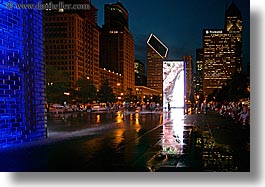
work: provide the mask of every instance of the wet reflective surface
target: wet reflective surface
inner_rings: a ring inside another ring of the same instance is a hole
[[[247,131],[236,134],[233,128],[227,128],[230,124],[215,114],[209,115],[184,115],[183,110],[174,109],[171,113],[153,112],[140,113],[134,112],[77,113],[52,115],[48,119],[48,138],[43,141],[17,147],[17,148],[0,151],[1,171],[159,171],[243,171],[248,170],[249,153],[241,146],[239,150],[238,146],[242,140],[241,133],[245,133],[248,137]],[[235,152],[236,147],[240,152],[246,155],[240,158]],[[218,136],[225,137],[220,139]],[[244,161],[245,165],[241,165]]]

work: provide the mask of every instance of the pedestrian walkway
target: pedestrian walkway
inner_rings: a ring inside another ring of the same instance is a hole
[[[93,114],[92,119],[90,114],[85,115],[74,118],[68,117],[69,121],[60,120],[54,119],[53,127],[50,131],[50,136],[46,140],[34,142],[5,150],[0,150],[0,170],[3,171],[149,171],[170,171],[174,172],[185,171],[223,171],[250,171],[249,131],[248,127],[244,129],[223,117],[213,111],[209,111],[207,115],[203,114],[195,114],[185,115],[181,111],[177,114],[172,111],[171,113],[153,114],[147,114],[141,115],[135,114],[125,115],[122,113],[112,116],[108,114],[101,115]],[[110,122],[110,119],[115,119],[115,122]]]
[[[250,171],[250,161],[249,138],[250,134],[249,132],[249,128],[243,128],[239,126],[232,121],[222,117],[217,113],[213,111],[209,111],[207,115],[203,114],[193,114],[185,116],[184,122],[186,126],[192,126],[192,130],[189,136],[189,151],[186,153],[179,156],[176,162],[171,165],[167,163],[160,167],[157,171],[216,171],[224,172],[227,171],[231,172],[244,171]],[[177,158],[169,158],[168,163],[173,163],[172,160]]]

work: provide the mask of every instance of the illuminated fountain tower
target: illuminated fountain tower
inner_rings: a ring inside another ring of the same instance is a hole
[[[19,1],[17,0],[9,1],[5,1],[0,1],[0,54],[0,148],[8,147],[43,138],[45,137],[45,128],[44,119],[45,115],[44,84],[44,68],[42,42],[42,10],[15,9],[15,5],[12,9],[7,7],[7,3],[14,5]],[[39,0],[32,0],[31,3],[38,4]]]
[[[163,61],[163,110],[166,111],[171,109],[172,108],[184,108],[185,92],[185,65],[184,61]]]

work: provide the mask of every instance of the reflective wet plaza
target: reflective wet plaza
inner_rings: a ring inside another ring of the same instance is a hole
[[[149,172],[172,171],[249,171],[249,150],[245,147],[244,140],[249,138],[249,130],[238,130],[232,123],[222,118],[213,111],[207,115],[199,114],[194,114],[184,115],[184,111],[179,109],[173,109],[170,113],[164,112],[126,112],[122,111],[114,112],[53,114],[48,117],[48,138],[43,141],[36,142],[18,147],[0,151],[1,171],[118,171],[145,171]]]

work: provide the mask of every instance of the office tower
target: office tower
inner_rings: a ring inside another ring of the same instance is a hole
[[[0,149],[44,138],[46,137],[45,121],[44,78],[43,48],[42,17],[42,11],[38,10],[16,9],[6,9],[6,1],[0,1],[0,5],[1,9],[0,14],[0,42],[0,70]],[[17,1],[9,1],[9,3],[17,3]],[[35,0],[31,3],[39,3]]]
[[[86,77],[94,82],[97,87],[100,81],[99,66],[99,45],[100,29],[97,24],[97,9],[90,3],[90,9],[86,10],[48,10],[44,11],[44,32],[45,40],[44,44],[45,48],[45,63],[48,65],[53,67],[59,71],[67,72],[72,88],[80,77]],[[89,1],[81,0],[79,1],[75,1],[75,3],[87,3]],[[64,4],[72,2],[68,0]]]
[[[241,13],[237,6],[236,6],[234,2],[232,2],[232,3],[229,7],[226,12],[226,21],[225,19],[226,27],[226,31],[231,34],[231,39],[232,37],[233,42],[232,42],[234,46],[231,46],[235,48],[236,62],[236,70],[238,73],[242,73],[242,28],[243,30],[242,23],[242,18]]]
[[[196,72],[201,73],[203,72],[203,49],[201,48],[197,49],[196,50]]]
[[[115,4],[105,4],[104,8],[105,12],[105,17],[104,24],[102,28],[100,43],[100,51],[101,49],[100,58],[100,67],[114,72],[123,75],[123,80],[121,86],[125,91],[129,88],[134,90],[135,81],[134,66],[134,42],[132,34],[130,32],[128,22],[128,12],[123,5],[119,1]]]
[[[138,60],[135,60],[135,86],[146,86],[146,79],[147,79],[145,75],[145,67],[144,63]]]
[[[235,73],[242,73],[242,17],[240,11],[233,2],[226,11],[225,16],[225,29],[205,29],[203,32],[203,61],[204,65],[203,74],[203,91],[206,96],[210,94],[215,90],[221,89],[223,85],[226,85],[228,81],[232,78]]]
[[[196,71],[193,81],[194,79],[194,88],[195,94],[202,94],[203,92],[202,87],[203,89],[203,50],[201,47],[200,49],[196,49]]]
[[[168,49],[154,34],[150,34],[150,35],[147,41],[147,70],[146,68],[147,76],[147,87],[159,91],[161,94],[163,91],[163,66],[163,62],[167,57]]]
[[[185,95],[187,100],[189,100],[192,95],[191,95],[193,91],[193,65],[192,56],[183,56],[183,59],[186,64],[186,70],[185,85],[186,91]]]
[[[223,85],[227,84],[228,80],[230,80],[236,71],[236,57],[234,47],[234,41],[232,38],[230,33],[228,33],[224,30],[210,30],[206,29],[203,33],[204,33],[203,38],[204,69],[203,80],[203,91],[205,96],[209,95],[215,90],[221,89]]]

